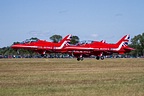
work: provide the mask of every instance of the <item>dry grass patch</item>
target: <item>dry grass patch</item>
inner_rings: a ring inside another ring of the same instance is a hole
[[[79,62],[74,59],[0,59],[0,95],[5,96],[11,95],[16,96],[14,95],[23,96],[29,96],[33,95],[38,96],[46,96],[50,95],[65,96],[82,96],[80,95],[88,96],[86,95],[93,96],[143,96],[144,94],[144,59],[106,59],[102,61],[98,61],[94,59],[85,59],[84,61],[80,62]]]

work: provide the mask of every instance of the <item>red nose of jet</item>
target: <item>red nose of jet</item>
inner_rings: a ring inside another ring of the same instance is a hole
[[[24,47],[20,44],[15,44],[11,46],[11,48],[16,49],[18,49]]]

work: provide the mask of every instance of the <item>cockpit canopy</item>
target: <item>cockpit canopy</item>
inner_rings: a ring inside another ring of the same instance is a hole
[[[26,39],[25,41],[21,42],[21,44],[34,42],[36,42],[40,39]]]
[[[82,44],[90,44],[94,42],[95,41],[89,40],[84,40],[79,42],[80,46]]]

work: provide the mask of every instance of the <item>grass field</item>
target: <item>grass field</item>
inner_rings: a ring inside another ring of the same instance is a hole
[[[125,58],[121,59],[106,59],[104,60],[86,59],[83,61],[78,61],[75,59],[0,59],[0,96],[144,96],[144,59],[128,59]]]

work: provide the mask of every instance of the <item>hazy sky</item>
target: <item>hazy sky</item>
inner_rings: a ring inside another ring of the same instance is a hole
[[[101,40],[103,39],[107,41],[112,43],[116,42],[123,36],[127,34],[130,34],[132,38],[133,37],[144,32],[144,0],[0,0],[0,47],[4,47],[9,46],[14,42],[18,41],[22,41],[26,39],[28,39],[32,37],[37,37],[40,39],[48,40],[49,42],[49,37],[55,34],[57,34],[63,36],[70,34],[80,37],[80,40]]]

